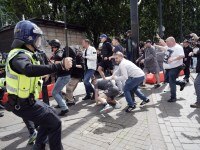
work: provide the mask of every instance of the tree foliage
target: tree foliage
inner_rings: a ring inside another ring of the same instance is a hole
[[[31,18],[35,17],[56,20],[63,20],[63,6],[66,6],[67,10],[67,21],[72,24],[78,24],[86,27],[87,28],[86,32],[88,37],[93,41],[96,47],[98,41],[98,37],[101,33],[105,33],[111,36],[116,36],[123,35],[126,30],[130,29],[130,0],[87,0],[22,0],[18,1],[14,0],[0,0],[0,15],[7,13],[11,14],[17,17],[9,17],[16,21],[22,18],[22,14],[24,14],[26,18]],[[139,18],[140,36],[140,40],[153,39],[154,36],[158,27],[159,18],[158,11],[159,4],[159,0],[143,0],[139,7]],[[166,29],[165,33],[165,37],[169,36],[173,36],[179,40],[181,35],[180,31],[181,9],[181,0],[163,0],[163,24]],[[200,12],[200,0],[183,0],[183,36],[192,32],[199,34]]]

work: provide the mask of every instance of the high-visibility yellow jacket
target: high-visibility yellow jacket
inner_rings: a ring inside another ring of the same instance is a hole
[[[20,98],[27,98],[31,95],[29,94],[34,94],[36,100],[39,96],[39,92],[41,91],[42,86],[42,82],[41,77],[28,77],[22,74],[18,74],[17,72],[13,71],[11,67],[10,66],[10,60],[11,60],[17,55],[22,52],[28,56],[32,62],[33,65],[37,65],[40,64],[38,60],[37,62],[34,58],[33,60],[33,53],[23,49],[15,49],[11,50],[8,56],[6,64],[6,87],[7,91],[9,94],[13,94],[19,97]]]

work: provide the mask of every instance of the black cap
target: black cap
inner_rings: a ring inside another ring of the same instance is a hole
[[[190,43],[190,41],[186,39],[182,42],[185,43]]]
[[[131,34],[131,30],[129,30],[125,33],[127,34]]]
[[[145,41],[147,42],[145,43],[151,43],[153,42],[149,39]]]
[[[57,39],[53,39],[55,40],[51,40],[49,43],[50,46],[53,47],[60,48],[61,44],[59,40]]]

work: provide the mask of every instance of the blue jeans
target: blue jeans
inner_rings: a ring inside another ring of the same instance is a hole
[[[92,96],[89,94],[94,93],[94,89],[89,81],[94,74],[95,72],[95,70],[89,69],[85,72],[83,83],[84,82],[86,93],[87,96]]]
[[[176,99],[176,85],[181,85],[184,83],[181,81],[176,81],[176,79],[179,75],[180,71],[180,68],[178,67],[170,69],[166,69],[165,78],[165,82],[169,83],[171,96],[171,99]]]
[[[61,110],[65,110],[68,109],[68,108],[65,101],[62,96],[62,90],[67,83],[68,83],[70,79],[70,75],[66,76],[58,77],[55,84],[53,89],[52,94],[54,98],[57,102],[58,104],[61,108]]]
[[[135,99],[132,98],[131,93],[132,92],[134,92],[138,97],[144,101],[145,100],[147,100],[147,98],[138,88],[138,87],[142,82],[143,84],[144,78],[144,76],[136,78],[132,78],[130,77],[126,80],[124,88],[124,93],[126,100],[128,104],[128,106],[134,106],[135,104]]]

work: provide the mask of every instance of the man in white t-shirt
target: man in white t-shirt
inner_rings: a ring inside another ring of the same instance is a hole
[[[174,38],[172,37],[168,37],[166,40],[167,47],[163,47],[165,51],[164,62],[163,61],[163,66],[166,71],[165,76],[165,82],[169,83],[171,95],[171,98],[167,101],[170,102],[175,102],[177,97],[176,96],[176,85],[178,85],[180,86],[180,90],[181,92],[184,88],[186,84],[185,82],[181,81],[177,81],[176,79],[179,75],[180,72],[182,68],[183,62],[183,58],[185,57],[183,48],[178,44],[176,42]]]

